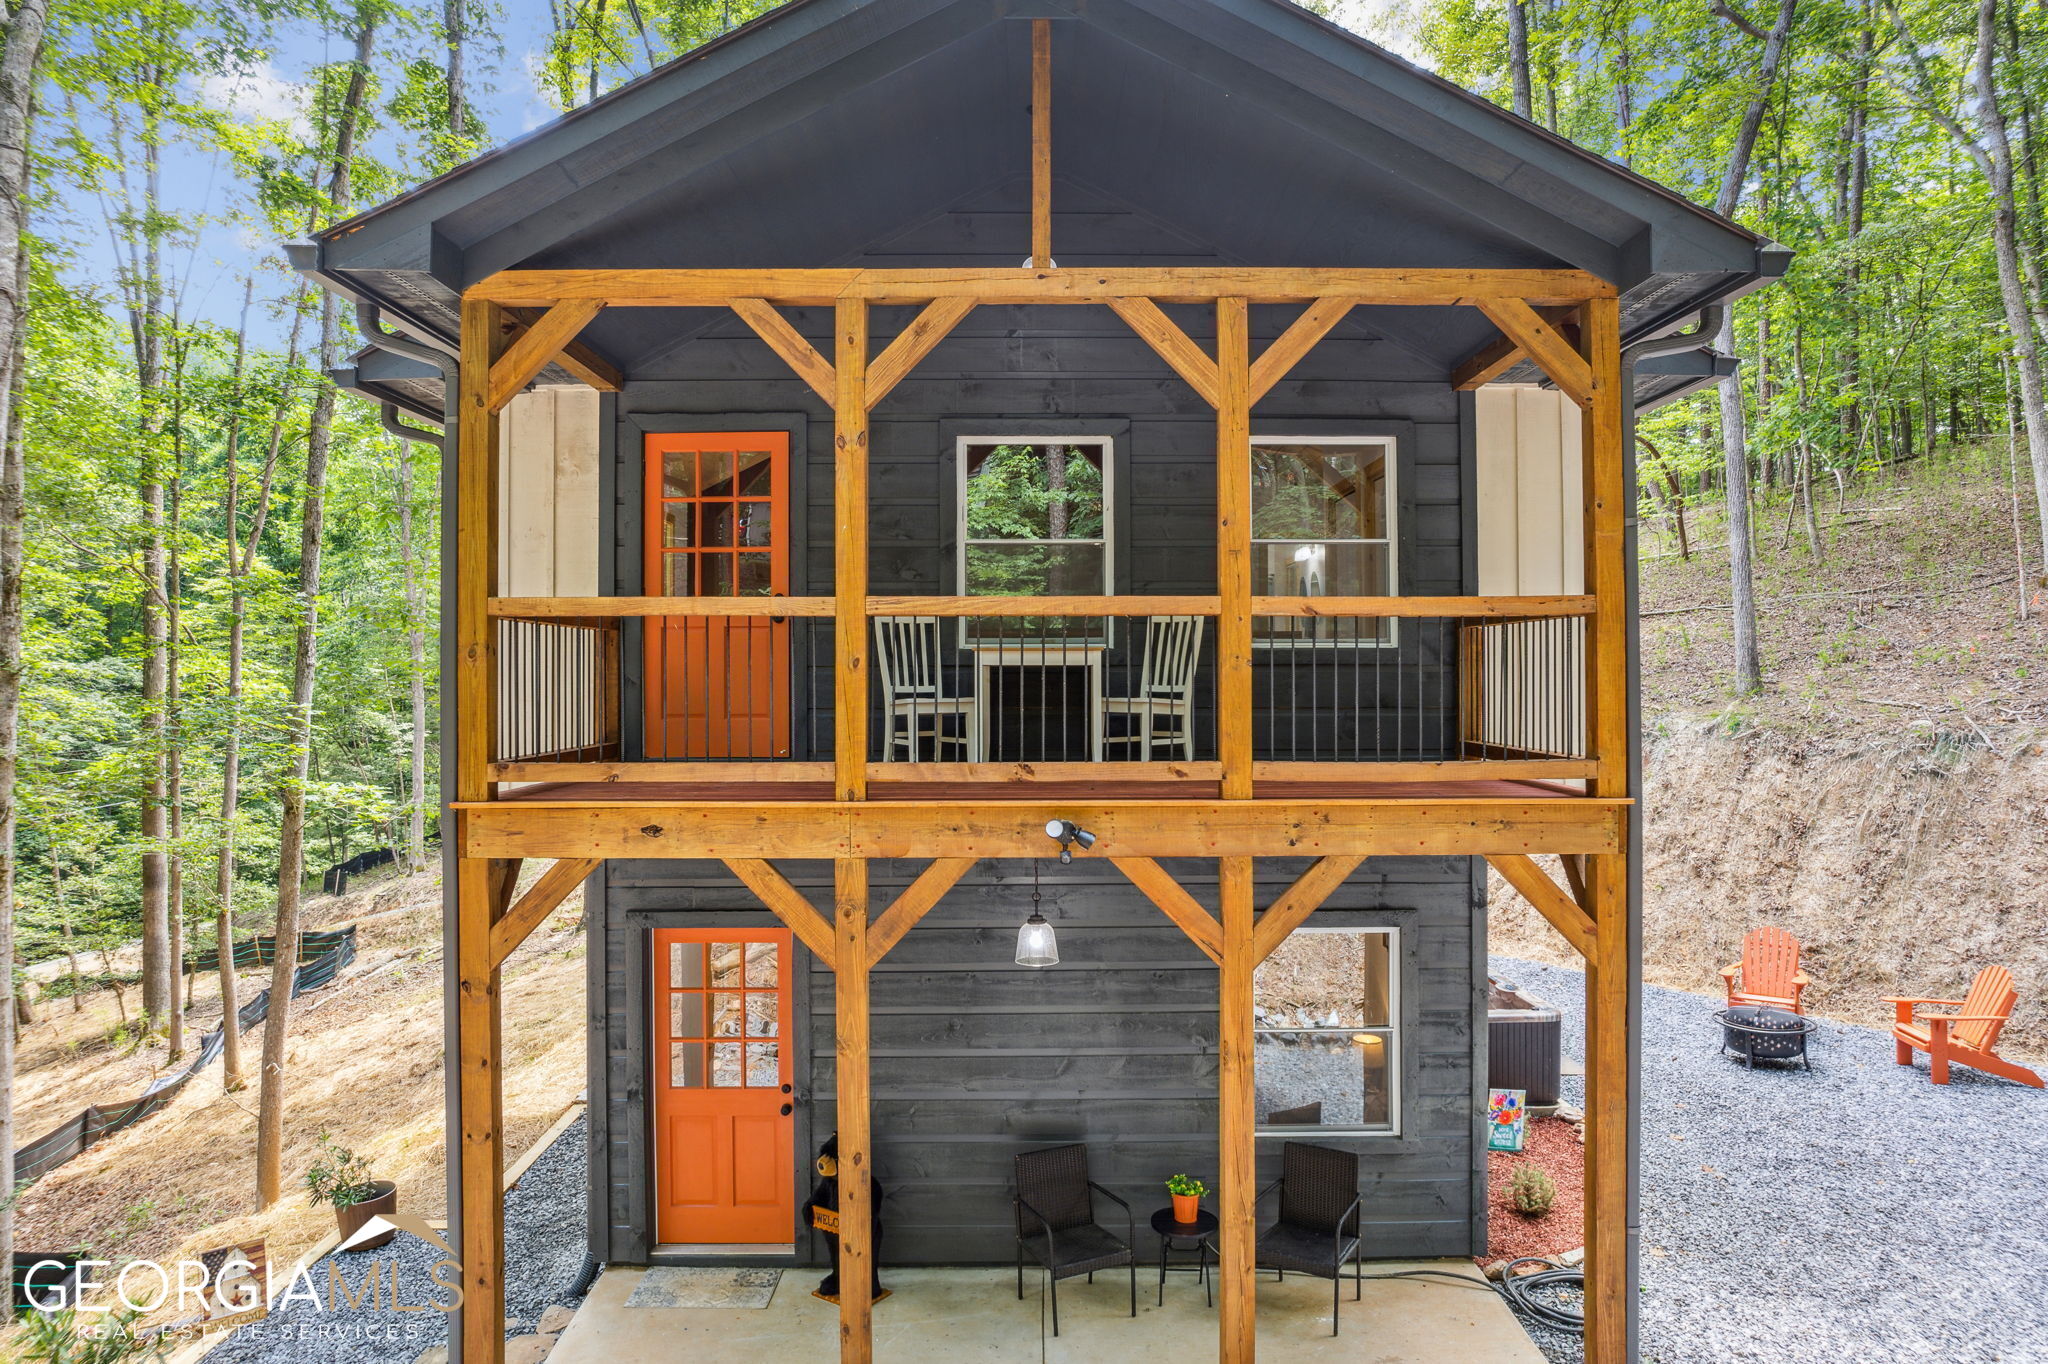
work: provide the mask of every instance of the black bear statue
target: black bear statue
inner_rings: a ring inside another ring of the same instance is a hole
[[[820,1178],[803,1207],[803,1221],[826,1238],[831,1270],[812,1295],[830,1302],[838,1302],[841,1255],[839,1236],[839,1191],[837,1137],[836,1131],[821,1147],[814,1166]],[[884,1231],[881,1211],[883,1187],[871,1179],[872,1302],[878,1302],[890,1295],[880,1281],[879,1264]]]

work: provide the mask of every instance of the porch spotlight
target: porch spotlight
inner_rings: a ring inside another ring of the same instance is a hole
[[[1020,927],[1015,955],[1015,963],[1021,966],[1040,968],[1058,964],[1059,956],[1054,929],[1041,913],[1038,862],[1033,858],[1033,888],[1030,915]]]
[[[1072,860],[1072,846],[1077,842],[1084,851],[1092,849],[1096,841],[1096,835],[1067,820],[1054,819],[1049,821],[1045,827],[1046,834],[1061,845],[1060,860],[1062,864],[1070,864]]]

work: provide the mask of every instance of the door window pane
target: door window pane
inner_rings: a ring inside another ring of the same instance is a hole
[[[711,597],[729,596],[733,594],[733,555],[726,553],[705,553],[698,556],[700,560],[699,595]]]
[[[716,1037],[736,1037],[741,1035],[743,1018],[741,1001],[743,996],[736,992],[720,992],[712,995],[711,1022],[711,1036]]]
[[[703,944],[693,943],[671,943],[670,948],[670,985],[675,988],[693,987],[701,988],[703,984]]]
[[[779,984],[779,945],[772,943],[750,945],[745,970],[745,984],[749,987],[773,987]]]
[[[717,1088],[737,1088],[743,1086],[742,1061],[742,1043],[721,1043],[711,1044],[711,1086]]]
[[[703,1046],[697,1043],[672,1043],[670,1047],[670,1086],[680,1088],[692,1088],[703,1087],[705,1083]]]
[[[778,1035],[778,1007],[777,996],[774,992],[758,993],[748,993],[746,1000],[746,1036],[752,1038],[774,1037]]]
[[[712,949],[713,987],[721,989],[736,989],[741,987],[744,964],[744,956],[750,945],[742,943],[723,942],[715,944]]]
[[[748,502],[737,503],[739,526],[738,544],[747,547],[766,547],[772,545],[773,504],[768,502]]]
[[[663,579],[662,590],[664,595],[675,596],[687,596],[696,595],[693,568],[696,555],[685,553],[673,553],[662,556]]]
[[[706,1036],[705,997],[701,992],[678,992],[670,996],[670,1032],[674,1038],[702,1038]]]
[[[663,512],[664,524],[664,546],[669,548],[686,547],[693,543],[693,520],[695,503],[664,504]]]
[[[720,502],[708,502],[699,504],[702,510],[702,545],[708,548],[724,548],[734,545],[735,504]]]
[[[693,451],[670,452],[664,456],[663,477],[663,493],[669,497],[685,497],[694,495],[697,486],[696,477],[696,455]]]
[[[727,497],[732,493],[731,485],[733,460],[732,452],[704,452],[699,455],[700,496]]]
[[[779,1055],[779,1044],[772,1042],[762,1043],[749,1043],[745,1044],[746,1068],[746,1085],[751,1088],[776,1088],[780,1082]]]
[[[768,496],[772,490],[772,455],[766,451],[745,451],[738,454],[737,459],[740,471],[736,491],[740,496]]]

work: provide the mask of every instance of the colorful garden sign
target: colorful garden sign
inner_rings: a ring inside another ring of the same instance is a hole
[[[1515,1153],[1522,1151],[1525,1139],[1527,1115],[1524,1089],[1491,1089],[1489,1095],[1487,1150]]]

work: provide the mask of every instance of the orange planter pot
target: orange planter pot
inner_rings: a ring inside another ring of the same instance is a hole
[[[1177,1223],[1185,1225],[1194,1223],[1198,1217],[1199,1201],[1198,1196],[1174,1194],[1172,1198],[1174,1217]]]

